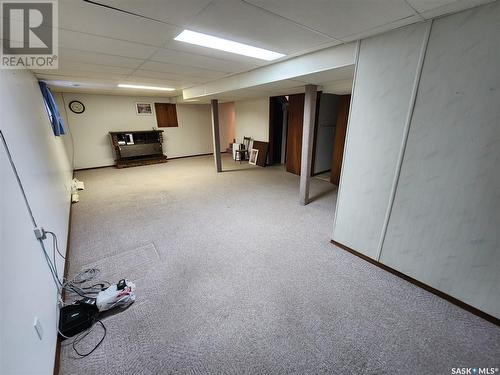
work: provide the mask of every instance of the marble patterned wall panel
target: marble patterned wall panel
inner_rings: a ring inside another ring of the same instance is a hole
[[[357,71],[344,158],[340,192],[333,235],[333,239],[373,258],[377,253],[377,248],[388,203],[403,135],[403,130],[408,110],[419,54],[424,36],[426,24],[421,23],[412,25],[375,37],[361,41]]]
[[[491,4],[435,20],[428,46],[400,178],[381,258],[382,262],[396,269],[497,317],[500,317],[500,80],[500,2]]]

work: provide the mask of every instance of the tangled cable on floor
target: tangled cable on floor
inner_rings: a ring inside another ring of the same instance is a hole
[[[76,354],[82,358],[86,357],[94,352],[101,344],[104,340],[106,336],[107,332],[107,330],[105,326],[101,320],[95,320],[91,327],[87,330],[75,336],[72,343],[72,347]],[[94,347],[94,348],[89,351],[88,352],[83,354],[79,352],[76,346],[78,344],[93,331],[94,328],[96,323],[99,323],[102,327],[104,331],[102,338],[99,341]]]
[[[62,299],[64,293],[68,291],[70,300],[74,300],[74,297],[79,297],[95,299],[98,293],[111,285],[108,281],[100,281],[87,286],[85,285],[96,279],[100,272],[99,268],[88,268],[80,271],[72,278],[62,283],[59,293]],[[101,345],[105,338],[107,333],[107,329],[102,321],[98,319],[94,319],[90,328],[74,336],[73,336],[72,347],[74,351],[79,357],[83,358],[91,354]],[[103,330],[103,336],[91,350],[85,353],[81,353],[77,348],[77,345],[81,342],[94,330],[96,323],[99,323]],[[72,337],[67,337],[58,330],[59,334],[66,339],[71,339]]]
[[[88,268],[90,269],[85,269],[76,274],[72,279],[63,282],[60,288],[60,296],[63,297],[63,292],[69,292],[73,296],[77,296],[87,298],[96,298],[97,294],[101,291],[109,287],[112,284],[108,281],[103,280],[96,283],[88,286],[83,285],[93,280],[100,274],[100,270],[96,268]]]

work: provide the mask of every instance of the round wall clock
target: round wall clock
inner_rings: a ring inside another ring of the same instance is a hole
[[[75,100],[74,100],[69,103],[69,107],[71,111],[77,114],[80,114],[84,112],[85,110],[85,108],[84,104],[79,101]]]

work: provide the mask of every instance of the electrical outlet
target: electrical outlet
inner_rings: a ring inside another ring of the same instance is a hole
[[[42,340],[43,336],[43,328],[38,317],[35,317],[34,320],[34,327],[40,340]]]
[[[37,227],[33,229],[35,230],[34,231],[36,239],[43,240],[47,239],[46,238],[46,233],[43,227]]]

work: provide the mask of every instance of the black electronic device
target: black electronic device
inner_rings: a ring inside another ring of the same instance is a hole
[[[97,316],[98,310],[95,304],[80,301],[74,304],[62,307],[60,310],[59,331],[63,339],[69,337],[71,337],[91,327]]]
[[[117,290],[123,290],[125,288],[126,284],[126,283],[125,279],[121,279],[117,284]]]

